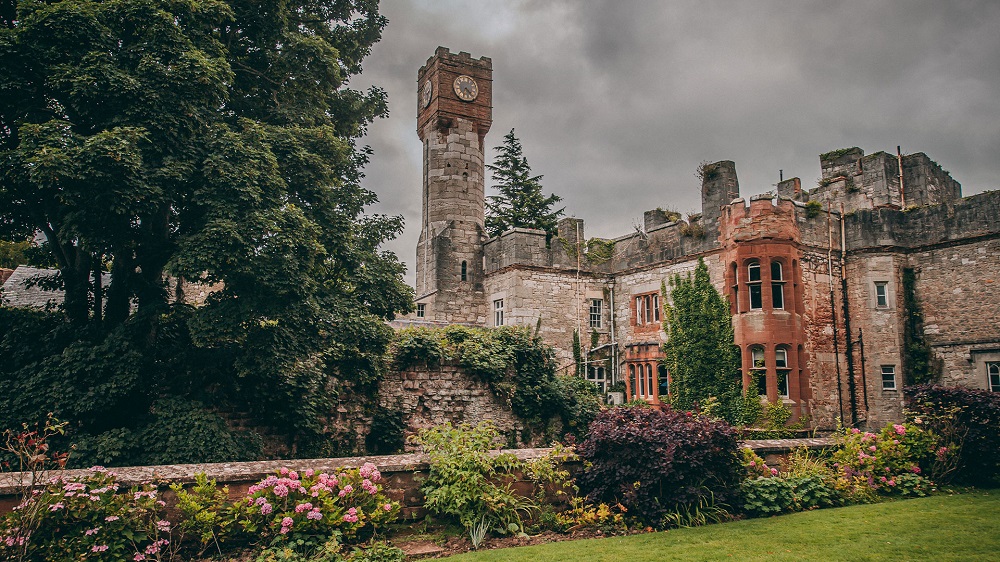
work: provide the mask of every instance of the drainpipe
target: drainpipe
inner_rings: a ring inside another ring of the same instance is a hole
[[[846,247],[844,224],[844,215],[843,204],[841,203],[840,225],[841,243],[840,259],[841,265],[841,288],[845,335],[845,351],[848,373],[848,387],[852,428],[858,426],[858,406],[855,373],[853,358],[853,341],[850,335],[851,333],[848,284],[847,284],[845,259]]]
[[[609,289],[610,311],[610,333],[611,355],[611,374],[612,384],[618,383],[618,367],[617,356],[618,354],[616,338],[615,311],[615,281],[612,276]]]
[[[844,416],[841,372],[839,358],[838,329],[833,280],[832,262],[832,215],[831,202],[828,196],[827,203],[828,227],[828,270],[829,294],[833,327],[833,344],[835,359],[835,363],[837,382],[837,390],[839,413],[839,420],[842,422]]]
[[[861,375],[863,395],[863,402],[865,410],[865,419],[867,423],[868,413],[869,408],[868,401],[866,376],[865,359],[864,351],[863,332],[859,327],[859,334],[858,341],[861,365]]]

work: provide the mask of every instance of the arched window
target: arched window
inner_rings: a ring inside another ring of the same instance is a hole
[[[731,281],[731,300],[730,302],[731,314],[736,314],[740,312],[739,308],[738,289],[738,267],[736,262],[732,262],[730,265]]]
[[[467,262],[463,260],[461,263],[461,281],[467,281]]]
[[[761,268],[759,260],[754,259],[748,262],[747,266],[748,278],[748,282],[749,306],[750,310],[757,310],[762,309],[761,276]]]
[[[779,396],[787,398],[789,395],[789,381],[790,373],[787,348],[779,347],[775,351],[775,365],[776,371],[778,392]]]
[[[647,393],[646,395],[648,400],[652,400],[655,395],[654,388],[653,368],[651,364],[646,364],[646,387]]]
[[[778,261],[771,261],[771,273],[772,303],[773,309],[784,309],[784,280],[782,274],[782,264]]]
[[[760,346],[754,346],[750,348],[751,360],[751,384],[755,385],[757,389],[758,395],[766,396],[767,392],[766,375],[766,366],[765,361],[764,348]]]
[[[637,382],[635,374],[635,365],[630,364],[628,369],[629,383],[629,389],[630,398],[634,399],[638,397],[638,393]]]

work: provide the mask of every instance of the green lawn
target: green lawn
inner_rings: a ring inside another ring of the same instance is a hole
[[[843,508],[821,510],[776,517],[624,537],[554,543],[538,546],[464,554],[449,558],[456,561],[618,561],[634,562],[671,560],[690,561],[715,560],[774,560],[781,561],[816,560],[831,561],[966,560],[973,561],[1000,560],[1000,489]]]

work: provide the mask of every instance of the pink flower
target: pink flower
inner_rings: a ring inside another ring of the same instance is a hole
[[[280,474],[283,475],[288,475],[289,473],[289,469],[286,467],[281,467],[279,471]]]
[[[284,517],[282,521],[282,525],[279,532],[282,534],[287,534],[290,530],[294,523],[294,520],[290,517]]]
[[[265,502],[264,504],[260,506],[260,511],[262,515],[268,515],[272,512],[273,508],[271,504]]]
[[[778,471],[779,470],[772,468],[770,472],[771,472],[772,476],[776,476],[778,475]]]
[[[295,513],[300,513],[311,510],[313,508],[312,504],[307,502],[307,503],[298,504],[295,508]]]
[[[877,447],[873,445],[869,447],[869,450],[874,452],[875,451],[877,450]]]
[[[288,477],[293,480],[297,480],[298,479],[298,475],[296,471],[291,471],[288,473]]]
[[[901,436],[905,435],[906,430],[904,426],[899,424],[895,424],[894,423],[893,428],[897,434]]]
[[[891,479],[887,481],[887,484],[890,486],[895,486],[896,484],[894,480],[892,479]]]
[[[919,474],[921,471],[920,467],[915,465],[910,468],[911,472],[915,474]]]
[[[156,523],[158,531],[169,532],[171,528],[171,523],[165,520],[161,520]]]
[[[310,511],[307,515],[307,519],[312,520],[317,520],[322,519],[323,515],[319,510],[318,508]]]
[[[283,484],[276,484],[273,489],[274,494],[279,497],[285,497],[288,495],[289,491],[288,487]]]
[[[310,468],[305,470],[304,473],[306,477],[312,477],[314,474],[314,470]]]
[[[852,428],[851,431],[852,434],[859,434],[860,432],[860,430],[856,428]]]
[[[386,504],[384,504],[383,509],[387,512],[391,511],[392,509],[392,505],[388,503]]]
[[[146,559],[145,555],[137,552],[133,558],[134,559],[132,560],[137,562],[146,560]]]
[[[112,515],[105,518],[106,523],[107,522],[111,522],[119,520],[119,517],[117,516]]]
[[[62,502],[58,502],[49,507],[50,511],[57,511],[64,508],[65,507],[63,503]]]
[[[750,461],[749,466],[752,467],[756,467],[756,465],[755,461]]]
[[[106,545],[93,545],[91,549],[92,552],[102,552],[107,551],[109,547]]]
[[[266,498],[262,496],[263,497],[258,497],[253,503],[258,506],[260,506],[266,503],[268,503],[267,502]]]
[[[102,527],[94,527],[96,528],[88,529],[84,532],[86,536],[90,536],[94,534],[98,533],[101,528]]]

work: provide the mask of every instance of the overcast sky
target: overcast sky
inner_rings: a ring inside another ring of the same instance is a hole
[[[486,140],[488,162],[505,133],[514,128],[534,173],[543,175],[543,188],[562,197],[568,215],[585,219],[587,236],[616,237],[630,232],[646,210],[664,206],[687,213],[700,211],[699,185],[694,172],[701,161],[735,160],[743,197],[771,190],[783,168],[785,178],[800,176],[804,188],[814,187],[820,175],[818,153],[856,145],[868,153],[882,151],[924,152],[952,173],[967,195],[1000,188],[1000,2],[884,1],[590,1],[499,1],[383,0],[381,11],[390,21],[353,87],[380,86],[388,92],[390,116],[373,124],[364,142],[374,149],[365,184],[382,199],[374,211],[405,216],[405,234],[388,245],[408,266],[407,280],[412,282],[415,247],[420,228],[421,146],[415,131],[417,71],[438,45],[493,59],[493,126]]]

